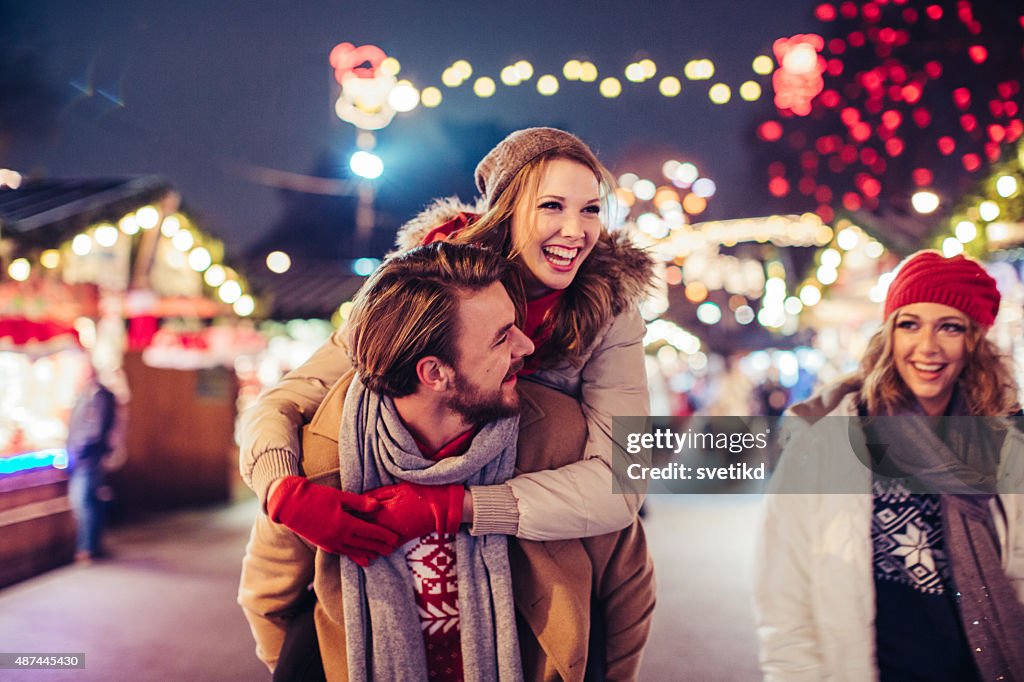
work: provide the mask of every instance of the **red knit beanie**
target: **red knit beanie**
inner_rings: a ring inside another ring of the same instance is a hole
[[[936,251],[927,250],[918,252],[904,260],[898,268],[897,273],[888,290],[884,308],[884,318],[905,305],[924,302],[943,304],[955,308],[970,317],[983,327],[990,327],[995,320],[1001,298],[994,279],[988,275],[979,263],[962,255],[946,258]]]

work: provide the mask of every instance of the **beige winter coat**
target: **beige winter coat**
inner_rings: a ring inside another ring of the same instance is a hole
[[[635,519],[629,527],[617,532],[584,539],[543,542],[510,539],[510,563],[516,609],[529,628],[520,628],[520,643],[526,680],[581,680],[587,663],[591,597],[602,611],[607,637],[598,649],[605,651],[608,680],[631,680],[637,678],[642,650],[649,634],[655,598],[653,567],[640,521]],[[312,547],[288,530],[259,513],[244,560],[239,599],[257,642],[257,654],[271,669],[276,665],[291,610],[312,580],[319,600],[314,615],[328,681],[347,679],[339,564],[342,558]],[[577,402],[550,388],[524,382],[520,384],[522,404],[516,473],[535,472],[569,463],[572,452],[580,453],[586,440],[586,426]],[[337,439],[345,393],[352,374],[337,383],[303,433],[302,470],[314,482],[339,487]]]
[[[579,400],[586,417],[589,436],[582,461],[576,461],[578,453],[571,453],[573,463],[559,469],[518,476],[498,488],[511,489],[511,496],[503,495],[512,506],[502,523],[489,524],[483,519],[474,519],[475,533],[504,532],[529,540],[567,539],[602,534],[624,528],[634,519],[643,498],[636,495],[612,495],[612,417],[648,415],[650,411],[642,342],[647,328],[637,308],[651,276],[650,257],[618,237],[609,249],[593,251],[576,277],[582,287],[608,287],[619,313],[607,321],[577,368],[567,363],[535,373],[529,378],[553,387]],[[307,362],[287,375],[277,386],[267,390],[243,417],[240,465],[242,477],[264,504],[270,482],[297,472],[299,426],[310,419],[332,384],[351,367],[340,332],[335,334]],[[471,208],[452,201],[440,201],[408,224],[399,235],[400,249],[418,244],[428,230]]]

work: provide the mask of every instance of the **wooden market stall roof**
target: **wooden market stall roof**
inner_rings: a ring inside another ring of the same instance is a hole
[[[38,246],[49,246],[76,233],[87,225],[100,220],[115,221],[127,212],[136,209],[142,204],[158,201],[171,190],[171,184],[159,175],[113,178],[27,180],[18,189],[0,188],[0,239],[12,238],[25,245]]]

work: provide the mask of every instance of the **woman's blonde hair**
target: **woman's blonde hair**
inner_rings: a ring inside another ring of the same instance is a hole
[[[453,243],[467,243],[485,246],[504,256],[517,265],[521,275],[527,275],[518,259],[520,245],[514,243],[511,228],[513,216],[518,206],[530,207],[535,205],[543,172],[553,160],[562,159],[578,162],[592,171],[599,186],[602,228],[593,252],[581,265],[576,277],[542,323],[551,329],[550,341],[537,350],[536,359],[543,367],[562,359],[578,365],[582,355],[595,339],[602,326],[615,314],[615,295],[610,287],[581,286],[589,271],[587,265],[597,251],[611,249],[613,240],[606,227],[612,206],[614,180],[609,171],[592,155],[571,148],[553,150],[530,161],[513,177],[508,186],[493,202],[492,206],[475,221],[450,239]]]
[[[967,358],[957,384],[964,393],[969,413],[978,416],[1005,416],[1019,409],[1017,397],[1017,384],[1007,359],[986,336],[987,328],[981,326],[967,316],[966,345]],[[894,415],[912,405],[916,399],[897,372],[892,348],[898,310],[889,315],[882,327],[873,335],[861,360],[859,374],[861,381],[859,400],[870,416]]]

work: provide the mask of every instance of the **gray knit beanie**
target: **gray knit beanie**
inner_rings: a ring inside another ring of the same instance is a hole
[[[536,127],[519,130],[510,134],[487,154],[478,164],[475,171],[476,184],[481,193],[486,199],[488,208],[493,207],[496,200],[507,187],[515,175],[532,160],[543,154],[557,150],[572,151],[590,160],[595,168],[601,168],[600,162],[586,144],[574,135],[558,129],[546,127]]]

